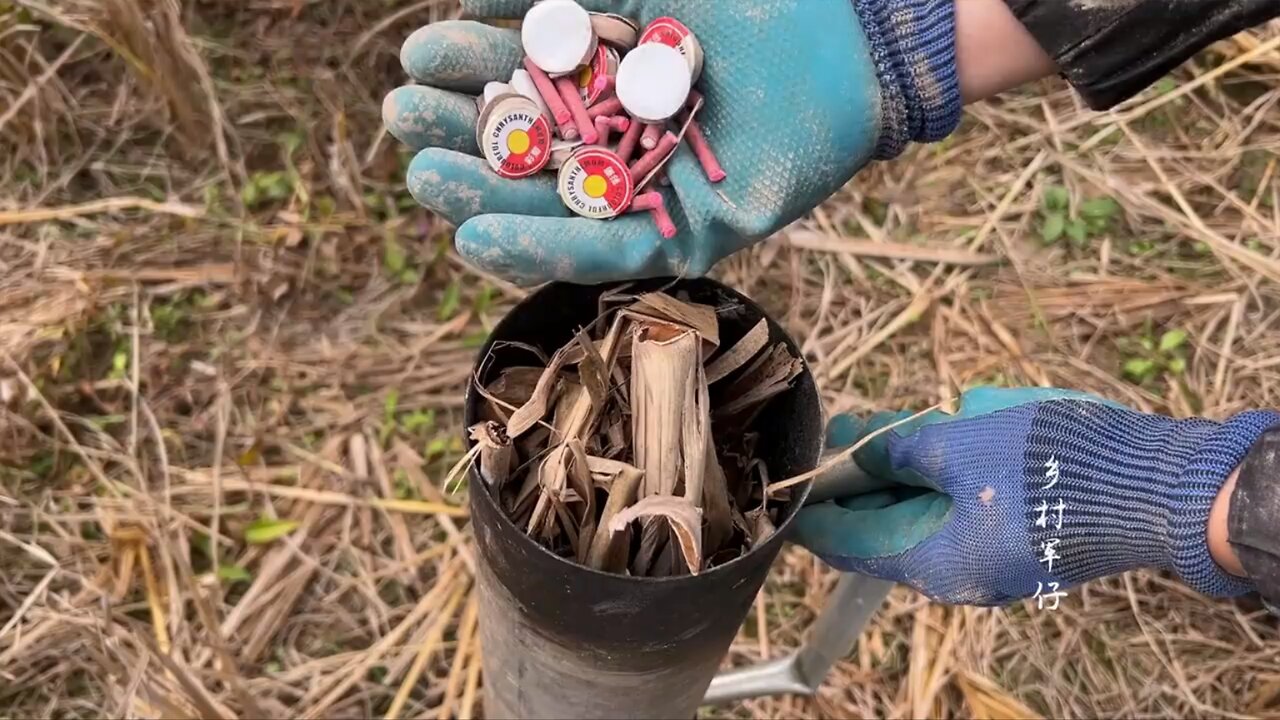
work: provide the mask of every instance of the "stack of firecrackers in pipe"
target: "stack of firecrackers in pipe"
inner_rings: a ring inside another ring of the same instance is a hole
[[[476,139],[489,165],[500,176],[513,179],[529,177],[545,169],[558,171],[558,192],[565,205],[581,217],[607,220],[625,213],[649,211],[663,238],[672,238],[677,230],[655,186],[665,182],[664,167],[681,141],[688,142],[710,182],[718,183],[726,177],[695,118],[704,100],[694,88],[702,69],[702,50],[694,34],[675,18],[660,17],[643,29],[629,19],[617,15],[588,12],[572,0],[542,0],[525,15],[521,35],[526,58],[507,83],[488,83],[481,97]]]

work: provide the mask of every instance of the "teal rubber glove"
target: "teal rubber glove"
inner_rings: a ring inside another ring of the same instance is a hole
[[[1172,571],[1193,588],[1214,596],[1236,595],[1252,589],[1249,582],[1220,570],[1208,550],[1206,533],[1209,510],[1223,483],[1264,430],[1280,423],[1280,412],[1248,411],[1221,423],[1202,419],[1181,420],[1140,413],[1096,397],[1070,390],[981,388],[965,392],[955,414],[932,411],[872,438],[853,457],[871,479],[861,494],[803,508],[796,518],[796,540],[835,567],[904,583],[935,599],[954,604],[996,605],[1037,595],[1050,596],[1091,579],[1144,567]],[[849,415],[834,418],[827,431],[830,446],[847,446],[911,413],[879,413],[864,424]]]
[[[600,222],[571,215],[556,193],[554,173],[516,181],[497,177],[478,155],[475,138],[476,107],[472,97],[489,80],[507,81],[523,57],[518,31],[467,21],[442,22],[419,29],[403,44],[401,58],[406,71],[421,84],[397,88],[384,101],[384,122],[391,133],[418,152],[407,175],[408,189],[421,204],[458,226],[456,241],[459,252],[481,268],[521,283],[562,280],[588,283],[666,275],[701,276],[720,259],[763,238],[800,217],[848,181],[873,156],[892,157],[910,140],[944,137],[958,122],[959,102],[954,70],[954,24],[951,0],[762,0],[725,2],[702,0],[579,0],[584,7],[629,16],[642,24],[668,14],[694,30],[705,52],[704,70],[698,85],[707,101],[698,119],[729,177],[719,184],[709,184],[689,147],[682,144],[666,168],[672,186],[662,192],[679,234],[664,241],[646,212]],[[533,0],[462,0],[467,15],[520,19]],[[931,85],[931,95],[916,88]]]

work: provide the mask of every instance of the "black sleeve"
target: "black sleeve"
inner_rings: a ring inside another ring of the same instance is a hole
[[[1009,7],[1057,64],[1061,72],[1093,110],[1105,110],[1133,96],[1209,44],[1280,15],[1280,0],[1005,0]]]
[[[1241,465],[1228,516],[1228,539],[1250,578],[1254,582],[1264,601],[1273,612],[1280,613],[1280,429],[1271,429],[1262,434],[1250,450]]]

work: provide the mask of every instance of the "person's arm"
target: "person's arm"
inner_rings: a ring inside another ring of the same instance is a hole
[[[1003,0],[956,0],[956,59],[961,97],[966,104],[991,97],[1029,82],[1043,78],[1056,72],[1056,65],[1032,35],[1020,22]]]
[[[1280,432],[1273,430],[1263,434],[1250,450],[1243,463],[1227,479],[1220,490],[1210,511],[1206,533],[1209,550],[1217,565],[1232,575],[1250,579],[1272,612],[1280,613]]]
[[[1131,97],[1210,44],[1280,16],[1280,0],[1089,0],[1003,0],[1014,17],[1023,25],[1059,71],[1093,110],[1105,110]],[[988,0],[956,0],[958,13],[963,8],[967,14],[978,10],[970,6],[985,6]],[[1004,46],[989,46],[998,49],[995,55],[1009,52]]]
[[[1216,562],[1227,571],[1249,579],[1272,611],[1280,614],[1280,430],[1273,429],[1264,433],[1252,446],[1238,469],[1230,476],[1220,492],[1212,510],[1207,531],[1209,547]]]
[[[831,420],[828,444],[841,448],[863,439],[853,458],[871,480],[866,493],[806,507],[796,517],[796,539],[835,567],[902,582],[935,599],[954,604],[996,605],[1027,597],[1053,595],[1051,608],[1072,585],[1139,568],[1171,571],[1190,587],[1211,596],[1233,596],[1256,590],[1275,605],[1280,574],[1280,482],[1280,411],[1248,411],[1220,422],[1143,414],[1087,393],[1045,388],[978,388],[964,392],[954,413],[879,413],[864,425],[845,415]]]
[[[1209,549],[1214,560],[1221,568],[1238,577],[1244,577],[1246,573],[1236,552],[1229,541],[1228,519],[1231,507],[1231,501],[1239,473],[1238,468],[1228,478],[1219,492],[1211,508],[1206,532]]]

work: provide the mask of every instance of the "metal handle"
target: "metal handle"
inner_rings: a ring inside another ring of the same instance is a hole
[[[835,663],[850,653],[867,622],[886,597],[893,586],[892,582],[855,574],[843,574],[812,627],[809,640],[797,651],[789,656],[748,667],[722,672],[714,678],[703,700],[703,704],[716,704],[776,694],[814,695]],[[821,502],[837,497],[864,493],[882,486],[881,482],[869,476],[849,458],[816,479],[807,503]]]

